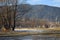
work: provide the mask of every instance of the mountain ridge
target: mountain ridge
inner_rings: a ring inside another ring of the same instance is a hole
[[[57,16],[58,21],[60,21],[59,16],[60,18],[60,8],[59,7],[55,7],[44,5],[26,5],[24,6],[28,8],[25,9],[26,11],[26,9],[30,11],[27,12],[26,13],[23,17],[24,18],[28,18],[26,17],[30,18],[34,18],[32,17],[37,18],[39,19],[40,18],[50,19],[48,20],[52,21],[57,21],[55,20]],[[21,7],[23,10],[24,12],[24,8],[23,9],[24,5],[21,6]],[[19,12],[21,10],[20,8]],[[30,8],[30,10],[28,9]]]

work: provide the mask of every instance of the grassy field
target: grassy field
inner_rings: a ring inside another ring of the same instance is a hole
[[[23,29],[27,30],[25,29],[33,31],[31,30],[39,30],[39,31],[43,30],[43,32],[19,32],[15,31],[5,32],[0,32],[0,36],[20,36],[33,35],[47,35],[52,36],[56,36],[60,37],[60,30],[59,29],[49,28],[48,29],[44,28],[43,29],[41,28],[22,28],[18,30],[25,30]],[[17,27],[17,29],[18,29],[18,28]],[[56,32],[55,33],[55,31],[56,31]]]

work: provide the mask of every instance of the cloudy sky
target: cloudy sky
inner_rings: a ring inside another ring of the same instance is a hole
[[[27,0],[27,3],[30,4],[34,5],[39,4],[47,5],[60,7],[60,0]]]
[[[25,3],[33,5],[35,5],[39,4],[40,6],[40,4],[52,6],[60,7],[60,0],[18,0],[18,3],[21,4],[22,2]],[[0,1],[0,6],[2,4]],[[12,0],[10,0],[10,1],[11,1]]]

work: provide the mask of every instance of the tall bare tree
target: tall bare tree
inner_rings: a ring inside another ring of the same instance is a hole
[[[24,1],[18,0],[0,0],[2,6],[1,6],[3,10],[1,11],[3,11],[1,15],[2,15],[1,19],[2,17],[2,25],[6,28],[4,29],[8,30],[12,28],[13,31],[15,27],[15,20],[17,9],[17,5],[19,4],[18,1],[20,1],[21,1],[21,4],[25,2],[27,0],[22,0]],[[23,13],[23,15],[24,15],[24,14]]]
[[[3,12],[1,13],[2,16],[1,18],[2,18],[2,25],[5,27],[6,30],[8,30],[11,29],[11,24],[14,24],[15,22],[13,22],[13,21],[15,21],[15,14],[17,13],[15,12],[16,11],[16,6],[15,5],[17,5],[17,0],[0,0],[1,3],[1,5],[0,5],[2,7],[2,10]],[[11,15],[13,16],[11,17]],[[12,23],[11,23],[12,20]],[[2,6],[1,5],[2,5]],[[14,6],[13,6],[14,5]],[[13,15],[12,15],[13,14]],[[12,17],[13,17],[13,18]],[[14,18],[14,19],[13,18]],[[13,19],[13,20],[12,19]]]

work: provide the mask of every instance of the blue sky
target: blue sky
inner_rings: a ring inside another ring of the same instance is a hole
[[[60,7],[60,0],[19,0],[18,4],[19,3],[23,3],[22,2],[25,3],[33,5],[39,5],[37,4],[41,5],[40,4],[52,6]],[[1,6],[1,1],[0,4]],[[23,1],[24,1],[25,2],[23,2]]]
[[[40,4],[52,6],[60,7],[60,0],[27,0],[27,3],[30,4],[35,5]]]

